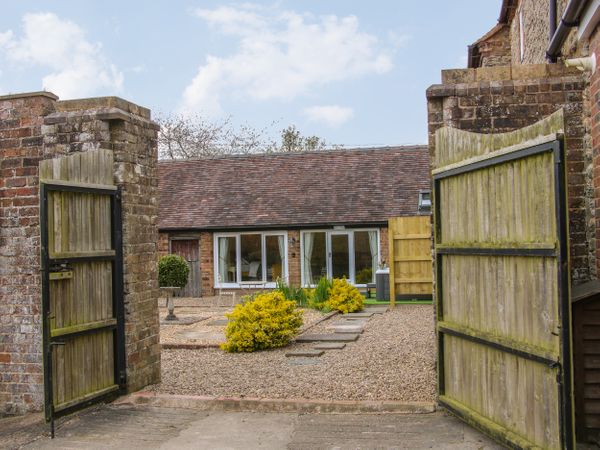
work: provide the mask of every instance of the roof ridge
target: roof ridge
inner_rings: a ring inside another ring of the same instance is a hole
[[[421,151],[428,150],[428,145],[424,144],[417,144],[415,145],[381,146],[373,147],[332,148],[331,149],[307,151],[285,152],[266,152],[243,154],[239,154],[221,155],[213,157],[205,158],[175,159],[159,159],[159,163],[176,163],[198,161],[230,159],[258,158],[279,157],[288,157],[302,155],[323,155],[335,153],[352,153],[382,151]]]

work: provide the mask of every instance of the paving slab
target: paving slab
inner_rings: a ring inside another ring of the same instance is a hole
[[[13,430],[0,428],[3,445],[9,444],[6,448],[43,449],[130,449],[134,450],[173,449],[252,449],[273,450],[286,449],[294,450],[317,449],[404,449],[501,450],[501,446],[454,418],[441,412],[425,414],[350,414],[204,411],[186,408],[172,408],[144,406],[120,406],[104,405],[57,421],[56,439],[52,440],[47,435],[36,430],[23,439],[11,440],[14,435]]]
[[[388,311],[388,307],[384,307],[365,307],[363,310],[363,312],[371,312],[375,314],[382,314]]]
[[[373,316],[374,314],[373,312],[369,312],[363,311],[364,312],[350,313],[344,316],[345,317],[349,319],[350,318],[369,318]]]
[[[296,338],[296,342],[352,342],[357,340],[360,334],[354,333],[331,333],[329,334],[308,334],[300,336]]]
[[[330,327],[337,333],[362,333],[364,329],[363,325],[359,324],[355,325],[343,324],[337,324],[339,325],[334,325]]]
[[[346,347],[346,343],[340,342],[321,342],[323,343],[318,343],[312,347],[315,349],[330,350],[332,350],[336,349],[340,350]]]
[[[160,321],[160,325],[190,325],[199,322],[203,320],[206,320],[206,317],[179,317],[175,320],[166,320],[165,318],[161,318]]]
[[[312,350],[309,349],[305,350],[299,350],[287,352],[285,355],[287,357],[317,357],[321,356],[324,352],[323,350]]]
[[[291,365],[299,366],[310,365],[315,365],[319,364],[319,360],[318,358],[310,357],[296,357],[294,358],[290,358],[286,361]]]
[[[223,326],[228,324],[228,319],[217,319],[207,323],[206,325],[211,326]]]

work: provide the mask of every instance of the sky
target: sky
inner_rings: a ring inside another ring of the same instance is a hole
[[[152,109],[154,115],[179,114],[202,117],[215,122],[229,117],[234,126],[248,125],[276,136],[281,129],[293,124],[305,135],[316,135],[330,143],[347,147],[421,144],[427,142],[426,87],[440,82],[441,69],[466,67],[467,47],[496,24],[501,0],[364,1],[352,0],[254,1],[241,3],[199,0],[144,1],[132,0],[60,0],[46,1],[23,0],[3,3],[0,18],[0,94],[47,90],[63,99],[115,95]]]

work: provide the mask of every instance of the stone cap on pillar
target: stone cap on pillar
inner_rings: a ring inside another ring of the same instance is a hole
[[[114,108],[121,110],[127,113],[135,115],[145,119],[151,120],[151,113],[150,109],[140,106],[119,97],[113,96],[109,96],[105,97],[100,97],[59,101],[56,108],[58,112],[62,112],[88,110]]]
[[[60,98],[53,93],[48,91],[37,91],[33,92],[19,93],[14,94],[0,95],[0,101],[20,99],[24,98],[41,97],[46,97],[53,100],[57,100]]]

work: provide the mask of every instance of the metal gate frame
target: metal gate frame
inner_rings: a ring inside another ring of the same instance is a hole
[[[562,448],[570,449],[574,447],[572,384],[571,314],[570,314],[568,237],[565,154],[563,137],[553,141],[537,145],[433,174],[434,194],[434,219],[435,256],[437,312],[436,322],[438,345],[438,362],[439,404],[463,420],[477,427],[512,448],[520,448],[517,444],[498,434],[484,424],[471,421],[464,412],[449,404],[444,399],[445,390],[444,365],[444,335],[448,334],[546,365],[551,368],[557,368],[557,382],[559,386],[559,421]],[[443,301],[442,268],[441,258],[445,255],[515,256],[557,257],[557,272],[556,277],[558,286],[559,314],[562,328],[559,360],[550,359],[480,337],[470,335],[438,325],[443,319]],[[559,244],[558,249],[480,248],[452,247],[436,248],[441,237],[440,206],[440,181],[443,179],[547,152],[552,152],[554,161],[555,212]]]
[[[125,393],[126,383],[125,335],[124,322],[123,279],[122,227],[121,188],[110,189],[74,182],[56,181],[46,182],[40,181],[41,267],[42,295],[43,356],[44,366],[44,408],[46,422],[50,422],[52,439],[54,435],[54,420],[109,397]],[[74,332],[55,338],[51,337],[50,322],[53,317],[50,308],[50,274],[54,268],[71,263],[87,262],[91,261],[112,261],[112,296],[113,316],[117,323],[88,330]],[[50,258],[48,246],[48,192],[68,192],[110,196],[111,224],[111,245],[114,250],[114,255],[85,256],[62,258]],[[55,412],[53,398],[52,360],[53,346],[65,345],[65,341],[72,337],[107,330],[113,330],[114,354],[114,380],[118,387],[108,392],[104,392]]]

